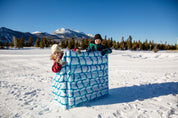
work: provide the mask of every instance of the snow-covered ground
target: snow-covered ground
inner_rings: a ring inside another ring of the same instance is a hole
[[[171,51],[159,51],[157,54],[149,51],[113,51],[113,53],[109,55],[109,84],[110,92],[109,96],[94,101],[88,102],[81,106],[67,110],[59,108],[57,102],[53,100],[52,89],[51,83],[55,73],[51,72],[51,67],[53,63],[50,59],[51,52],[50,48],[46,49],[30,48],[25,48],[21,50],[14,49],[6,50],[0,50],[0,118],[14,118],[18,117],[23,118],[90,118],[159,118],[178,118],[178,53]]]

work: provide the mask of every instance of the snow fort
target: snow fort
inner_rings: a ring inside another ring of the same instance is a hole
[[[108,55],[106,55],[102,56],[99,51],[88,53],[89,52],[84,52],[80,55],[77,53],[73,51],[67,50],[64,54],[62,60],[67,62],[68,63],[64,66],[62,68],[55,76],[52,83],[54,98],[57,102],[59,102],[61,107],[68,109],[74,107],[75,107],[80,104],[94,99],[108,95],[108,88],[109,90],[108,83]]]

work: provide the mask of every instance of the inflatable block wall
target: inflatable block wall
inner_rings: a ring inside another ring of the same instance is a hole
[[[63,108],[68,109],[76,106],[82,103],[98,98],[103,96],[108,95],[108,88],[109,90],[108,83],[108,55],[106,55],[102,56],[99,51],[88,53],[83,51],[81,55],[73,51],[67,50],[64,54],[63,58],[62,60],[67,62],[68,63],[64,66],[62,68],[55,76],[52,83],[54,98]]]

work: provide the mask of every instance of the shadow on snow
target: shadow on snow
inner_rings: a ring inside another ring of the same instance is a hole
[[[107,105],[120,103],[124,103],[131,102],[137,100],[143,101],[143,100],[155,97],[157,97],[171,94],[175,95],[178,94],[178,82],[169,82],[167,83],[163,83],[149,84],[137,86],[125,87],[110,89],[109,91],[109,95],[106,97],[101,98],[96,100],[91,101],[83,104],[82,106],[88,106],[103,105]]]

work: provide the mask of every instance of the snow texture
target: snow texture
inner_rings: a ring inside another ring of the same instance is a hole
[[[107,55],[103,56],[98,52],[92,52],[90,53],[84,52],[80,55],[76,52],[68,50],[69,51],[65,51],[64,55],[62,60],[67,62],[66,66],[63,66],[63,67],[55,76],[52,83],[54,98],[56,101],[60,103],[61,107],[66,109],[74,107],[78,105],[79,104],[104,96],[108,95],[108,57]]]
[[[59,103],[54,100],[51,84],[55,75],[51,69],[53,62],[50,58],[51,52],[51,48],[46,48],[42,49],[33,47],[29,48],[26,47],[22,49],[15,49],[11,48],[8,50],[0,50],[0,118],[178,118],[178,52],[174,51],[159,51],[155,53],[151,51],[127,51],[113,50],[112,54],[108,54],[108,67],[109,93],[106,97],[86,102],[80,106],[67,110],[61,108]],[[86,93],[81,90],[82,95]],[[87,84],[86,80],[85,84]]]

